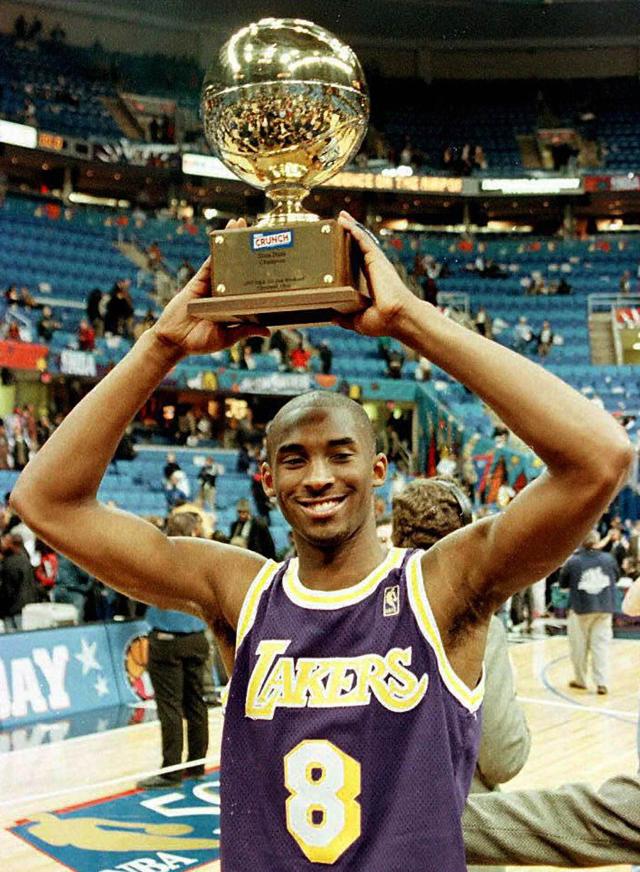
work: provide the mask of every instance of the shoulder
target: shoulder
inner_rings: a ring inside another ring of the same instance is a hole
[[[193,574],[212,594],[211,605],[217,617],[221,616],[230,627],[235,628],[244,599],[253,581],[269,561],[261,555],[246,549],[218,542],[201,539],[178,537],[172,540],[179,553],[179,557],[190,567]],[[207,621],[211,623],[213,615],[206,615]]]

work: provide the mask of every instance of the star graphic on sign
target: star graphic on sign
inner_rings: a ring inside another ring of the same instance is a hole
[[[97,641],[89,643],[85,638],[81,638],[81,649],[80,653],[76,653],[74,656],[82,665],[82,674],[83,676],[89,673],[92,669],[99,670],[102,668],[96,658]]]
[[[104,718],[100,718],[97,723],[96,728],[96,732],[98,733],[107,731],[110,727],[110,723],[108,719]]]
[[[95,683],[94,688],[99,696],[101,697],[108,694],[109,691],[106,678],[102,675],[100,675]]]

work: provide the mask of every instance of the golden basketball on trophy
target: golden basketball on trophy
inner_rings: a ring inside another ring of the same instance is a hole
[[[227,41],[206,74],[201,97],[206,137],[215,154],[239,177],[264,192],[274,205],[253,227],[215,231],[210,234],[212,262],[212,296],[189,303],[189,314],[220,322],[253,322],[269,326],[329,323],[337,312],[354,312],[366,304],[366,287],[361,274],[359,256],[348,233],[333,219],[321,220],[301,205],[311,188],[331,178],[356,154],[366,132],[369,113],[368,92],[362,68],[354,52],[331,33],[305,20],[265,18],[238,31]]]

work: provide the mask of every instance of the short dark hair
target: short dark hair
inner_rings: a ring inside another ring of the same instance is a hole
[[[469,499],[454,479],[444,477],[421,478],[411,481],[393,500],[392,516],[393,520],[392,539],[394,545],[401,547],[414,547],[427,549],[446,536],[471,522],[471,505]]]
[[[188,512],[183,512],[178,514],[172,515],[167,519],[165,531],[167,536],[180,536],[191,537],[201,522],[200,518],[197,514]]]
[[[270,461],[272,457],[275,444],[275,437],[282,426],[283,421],[290,412],[307,408],[313,410],[321,408],[326,409],[336,409],[350,414],[358,426],[369,436],[372,454],[375,450],[375,435],[372,424],[363,407],[358,403],[343,394],[326,391],[310,391],[293,398],[281,407],[267,427],[266,436],[267,456]]]

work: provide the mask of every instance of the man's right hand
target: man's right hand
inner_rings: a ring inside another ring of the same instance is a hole
[[[161,344],[171,350],[176,359],[189,355],[212,353],[231,346],[240,340],[252,335],[269,336],[269,329],[256,325],[239,325],[229,326],[188,315],[187,304],[193,300],[210,295],[210,258],[206,259],[196,274],[188,283],[167,305],[158,321],[150,330]],[[247,226],[243,218],[229,221],[226,229],[235,229]]]

